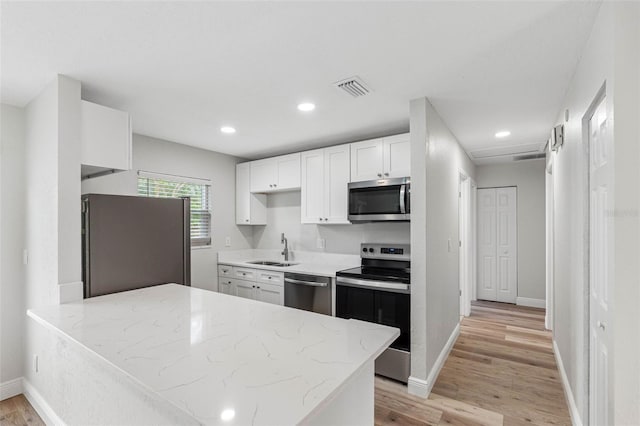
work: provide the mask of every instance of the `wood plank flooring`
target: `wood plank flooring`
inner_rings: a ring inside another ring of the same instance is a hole
[[[5,426],[23,426],[27,425],[32,426],[44,426],[44,423],[23,395],[19,395],[0,402],[0,425]]]
[[[376,376],[375,402],[376,425],[517,425],[572,425],[552,349],[551,333],[544,330],[544,309],[531,308],[499,303],[478,301],[473,303],[470,317],[462,319],[460,335],[438,377],[428,400],[407,394],[405,385]]]
[[[462,320],[460,335],[438,378],[428,399],[408,395],[405,385],[376,376],[375,401],[375,425],[390,425],[422,426],[427,425],[459,425],[464,426],[487,425],[571,425],[570,419],[559,375],[552,351],[550,332],[544,331],[544,310],[490,302],[473,302],[471,316]],[[0,402],[0,425],[44,425],[41,420],[22,394]]]

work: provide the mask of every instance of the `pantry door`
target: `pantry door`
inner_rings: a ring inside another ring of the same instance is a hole
[[[517,187],[505,187],[503,188],[488,188],[478,189],[478,284],[477,295],[478,299],[511,303],[515,303],[517,294]]]

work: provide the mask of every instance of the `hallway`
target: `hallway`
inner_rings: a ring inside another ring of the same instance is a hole
[[[544,330],[544,310],[499,303],[478,301],[472,303],[471,316],[463,319],[460,334],[427,400],[407,394],[406,387],[394,382],[376,377],[376,425],[400,424],[405,425],[518,425],[533,424],[570,425],[571,423],[560,378],[552,351],[551,332]]]

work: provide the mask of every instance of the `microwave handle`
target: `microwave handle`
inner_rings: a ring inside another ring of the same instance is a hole
[[[400,186],[399,200],[400,210],[401,215],[402,214],[406,214],[405,197],[406,189],[406,185],[404,184]]]

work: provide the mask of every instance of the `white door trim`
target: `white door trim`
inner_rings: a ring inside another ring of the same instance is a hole
[[[474,296],[475,277],[474,272],[475,249],[474,228],[474,222],[475,214],[473,210],[472,194],[475,187],[475,183],[464,171],[460,170],[459,173],[459,237],[459,264],[460,316],[470,316],[471,301]]]
[[[553,167],[555,154],[550,150],[548,155],[549,159],[545,174],[545,184],[546,188],[545,192],[546,204],[545,202],[546,218],[546,299],[545,328],[549,330],[553,330],[554,296],[554,180]]]

